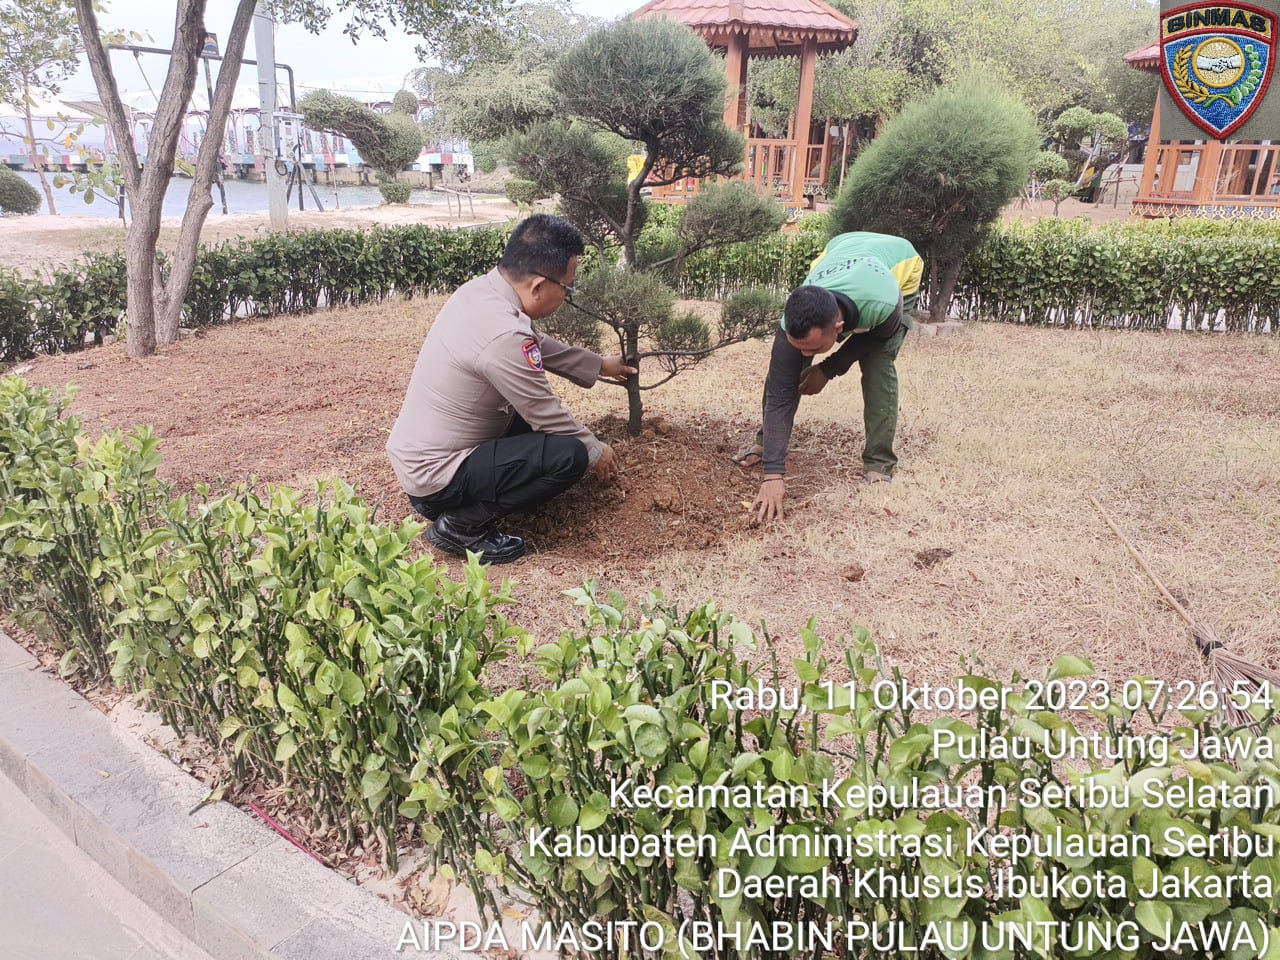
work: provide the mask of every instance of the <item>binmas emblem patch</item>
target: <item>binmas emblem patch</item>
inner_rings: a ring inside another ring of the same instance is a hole
[[[544,370],[542,357],[539,345],[537,341],[533,339],[527,339],[522,346],[522,351],[529,366],[535,370],[540,371]]]
[[[1274,68],[1277,14],[1245,3],[1213,4],[1197,3],[1171,9],[1160,16],[1161,71],[1168,93],[1195,124],[1217,139],[1225,139],[1248,120],[1266,95]]]

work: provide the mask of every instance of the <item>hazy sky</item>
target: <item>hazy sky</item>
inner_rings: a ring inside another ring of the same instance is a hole
[[[389,34],[387,41],[367,36],[355,45],[342,33],[343,21],[336,16],[326,31],[317,37],[298,25],[278,25],[276,33],[276,60],[292,65],[299,86],[338,84],[355,95],[363,82],[373,91],[394,90],[408,71],[420,64],[413,50],[418,41],[402,34]],[[150,36],[141,45],[167,48],[172,44],[175,4],[170,0],[107,0],[108,8],[99,18],[104,29],[128,29]],[[162,56],[142,55],[140,66],[129,53],[111,53],[118,83],[125,94],[146,92],[147,80],[158,93],[168,64]],[[571,0],[572,7],[577,13],[609,19],[620,17],[641,6],[645,0]],[[225,44],[235,6],[228,0],[211,0],[205,24]],[[63,85],[63,99],[98,99],[87,66]],[[253,67],[244,67],[241,74],[241,85],[257,82]],[[254,42],[251,30],[246,51],[247,58],[254,59]]]

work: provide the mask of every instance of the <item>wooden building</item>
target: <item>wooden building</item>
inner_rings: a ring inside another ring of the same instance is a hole
[[[859,25],[820,0],[652,0],[634,14],[634,18],[667,17],[690,27],[713,49],[725,53],[728,85],[724,117],[726,124],[747,136],[747,152],[744,179],[798,207],[806,196],[825,195],[831,164],[839,152],[832,140],[830,122],[813,123],[814,80],[818,54],[845,49],[856,40]],[[798,108],[785,138],[751,137],[746,85],[749,60],[758,57],[792,57],[801,59]],[[682,181],[655,190],[655,198],[676,199],[697,191],[696,182]]]

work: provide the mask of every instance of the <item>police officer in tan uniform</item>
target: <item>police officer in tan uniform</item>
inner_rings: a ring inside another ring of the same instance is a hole
[[[422,346],[401,411],[386,446],[394,470],[416,511],[434,522],[426,534],[432,545],[454,555],[477,552],[486,563],[506,563],[524,554],[524,540],[499,532],[494,523],[502,515],[529,511],[573,486],[590,468],[600,481],[611,481],[617,469],[613,450],[577,420],[550,389],[547,371],[589,388],[601,377],[621,379],[636,372],[618,357],[603,357],[589,350],[564,344],[534,329],[533,323],[552,314],[571,296],[584,241],[574,227],[560,218],[536,214],[517,226],[496,269],[463,285],[446,302]]]

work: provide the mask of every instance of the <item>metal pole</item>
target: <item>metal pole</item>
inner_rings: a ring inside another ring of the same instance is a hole
[[[254,14],[255,43],[260,97],[260,135],[262,140],[271,230],[285,232],[288,228],[288,213],[284,179],[277,169],[277,138],[277,102],[275,78],[274,23],[271,12],[261,4]]]
[[[219,161],[215,171],[216,180],[221,200],[222,214],[228,214],[228,209],[223,179],[220,159],[222,154],[222,142],[225,138],[225,130],[219,132]],[[212,119],[214,95],[209,64],[209,60],[204,58],[204,68],[207,90],[210,120]],[[206,137],[215,134],[208,124],[206,130]]]

